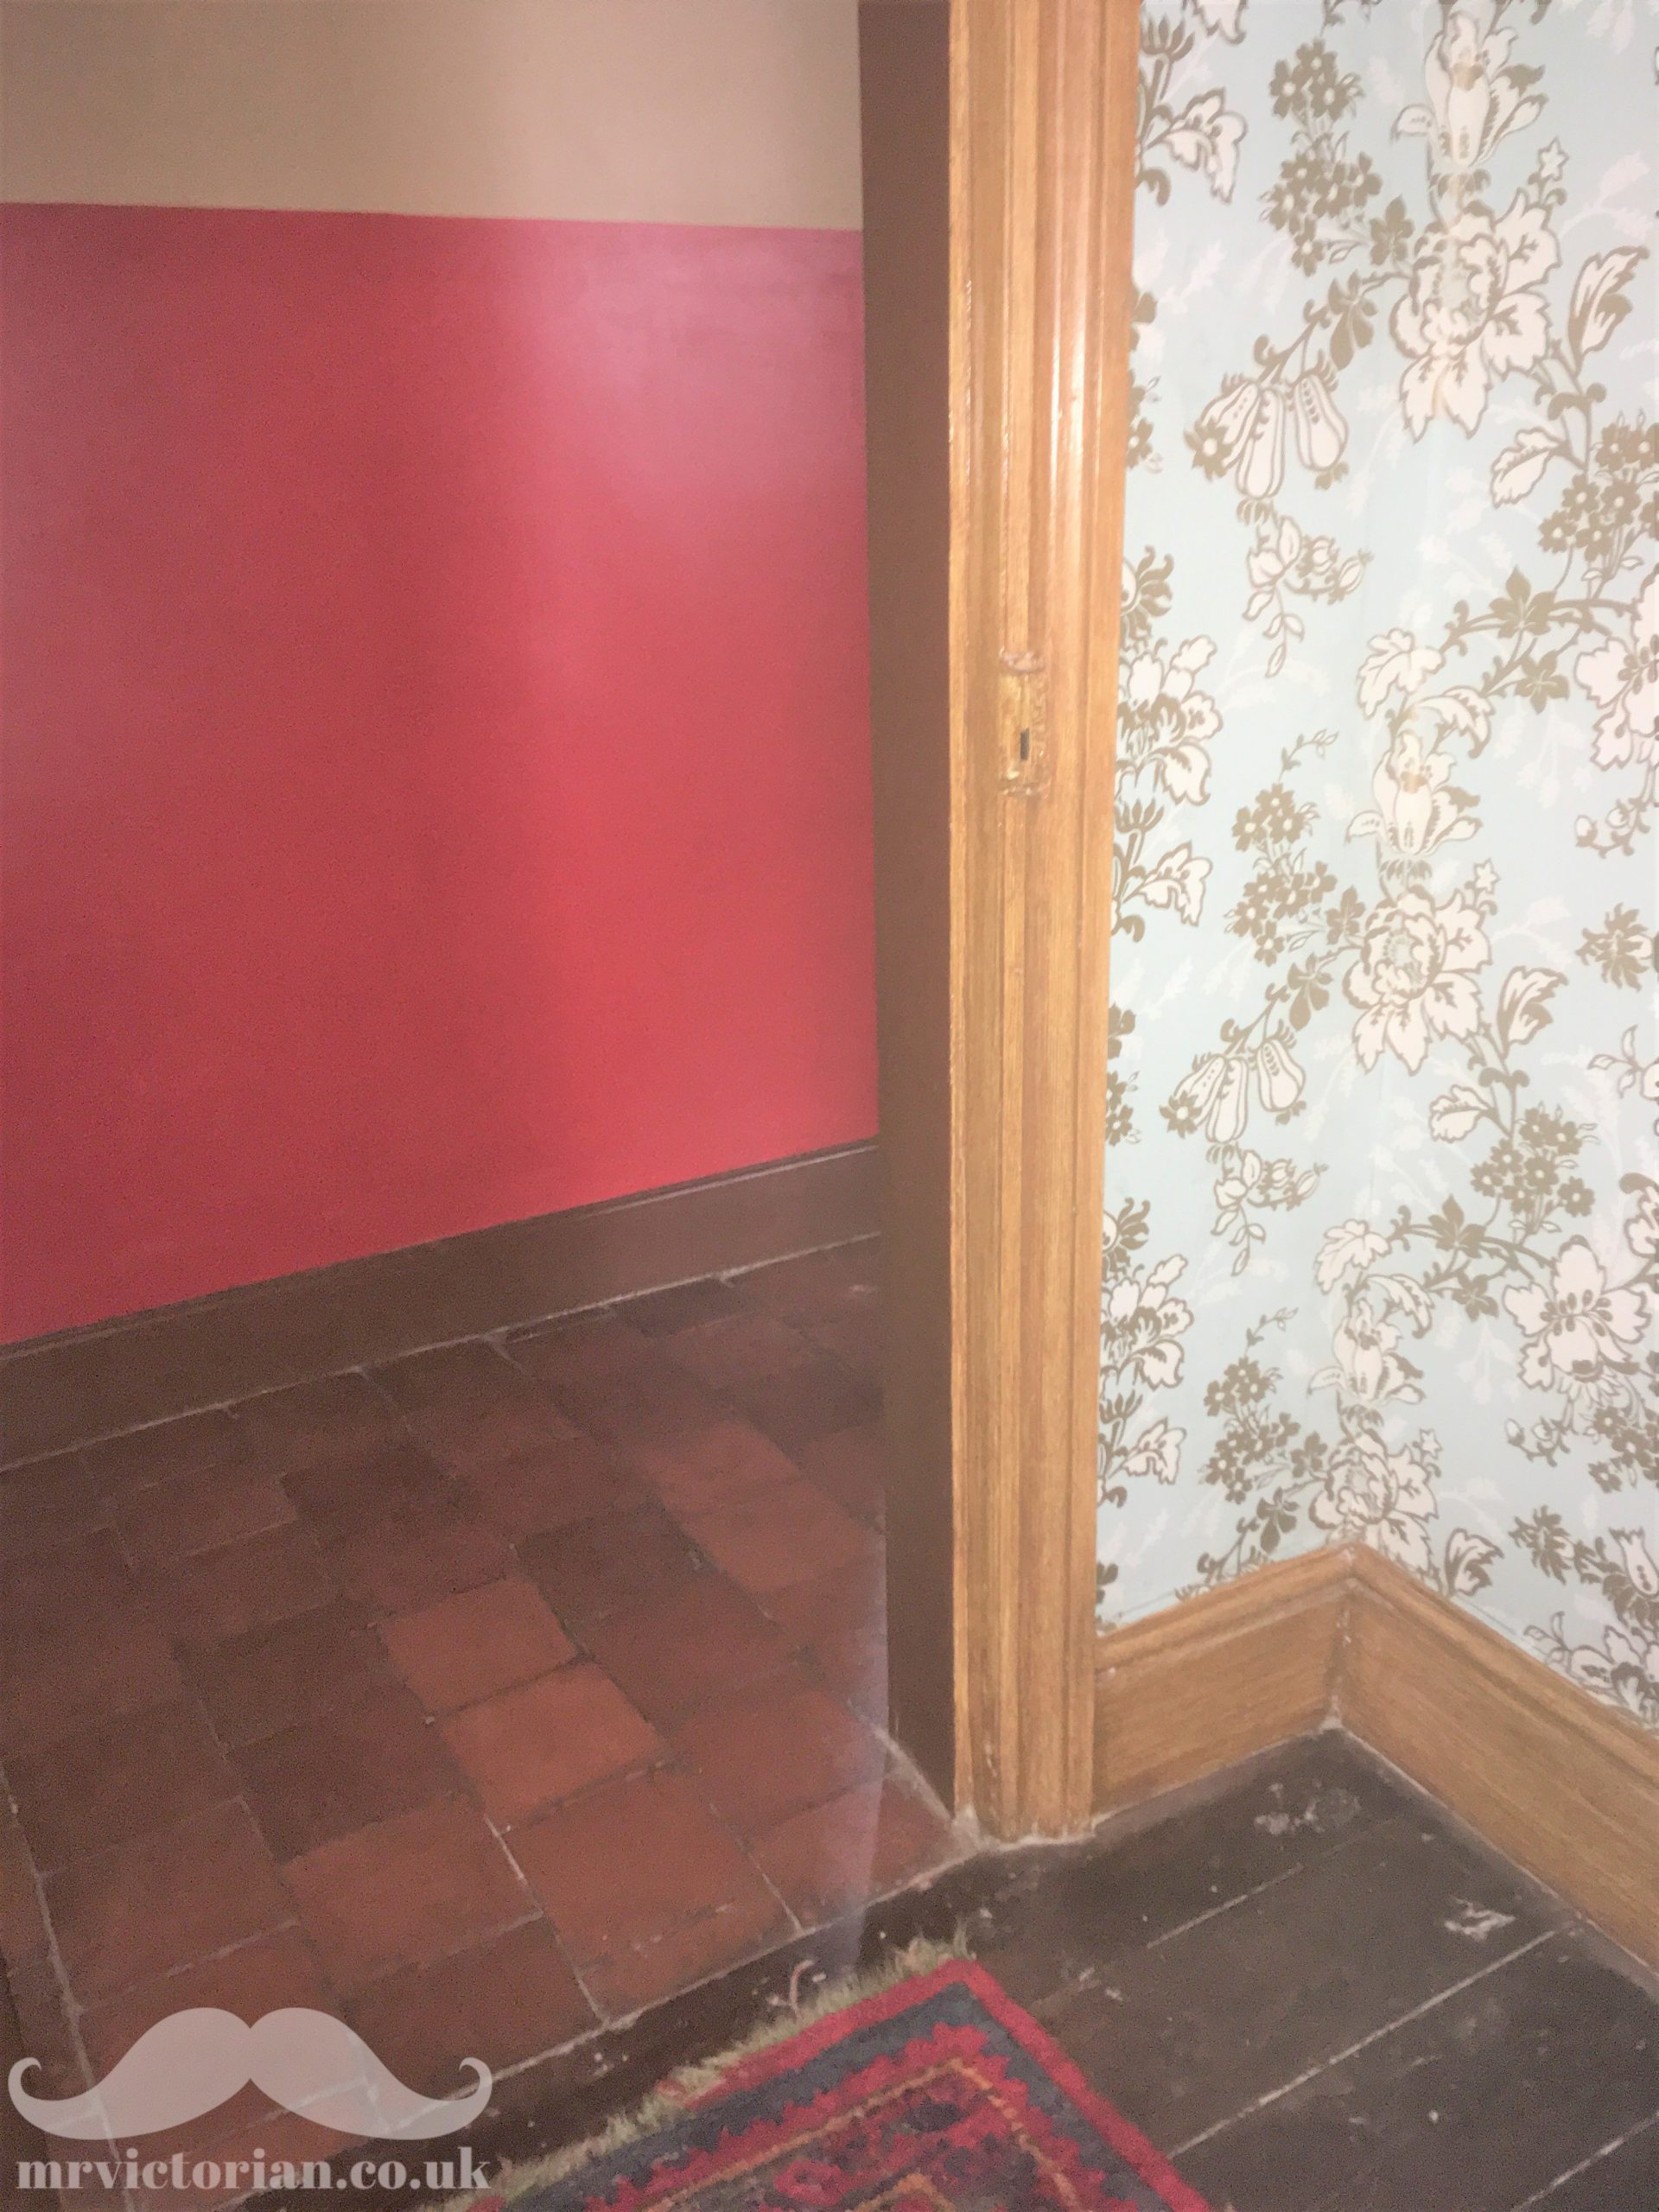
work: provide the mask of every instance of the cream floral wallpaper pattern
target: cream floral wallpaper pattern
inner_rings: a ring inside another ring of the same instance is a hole
[[[1658,9],[1640,0],[1147,0],[1143,9],[1134,422],[1127,527],[1099,1445],[1101,1611],[1118,1619],[1316,1543],[1361,1538],[1659,1730],[1659,295],[1654,256],[1659,187]]]

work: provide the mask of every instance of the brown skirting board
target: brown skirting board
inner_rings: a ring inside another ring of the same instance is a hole
[[[1338,1721],[1421,1784],[1493,1846],[1550,1885],[1642,1961],[1659,1967],[1659,1741],[1471,1615],[1368,1548],[1343,1547],[1304,1555],[1102,1636],[1096,1650],[1096,1803],[1101,1810],[1134,1803],[1330,1721]]]
[[[0,1349],[0,1462],[17,1462],[203,1407],[423,1348],[863,1236],[877,1228],[879,1159],[874,1142],[863,1142],[356,1260]]]

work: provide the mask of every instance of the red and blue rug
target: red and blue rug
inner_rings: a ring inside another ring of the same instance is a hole
[[[511,2193],[511,2212],[1206,2212],[1203,2202],[1134,2127],[1090,2086],[1051,2039],[977,1964],[957,1961],[858,2001],[732,2067],[716,2087],[664,2124],[550,2180]]]

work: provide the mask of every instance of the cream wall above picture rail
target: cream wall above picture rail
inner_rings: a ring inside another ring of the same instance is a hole
[[[1127,510],[1099,1437],[1099,1611],[1111,1624],[1316,1546],[1361,1541],[1649,1729],[1659,1729],[1659,285],[1655,260],[1657,9],[1352,0],[1151,0],[1142,13],[1134,401]]]

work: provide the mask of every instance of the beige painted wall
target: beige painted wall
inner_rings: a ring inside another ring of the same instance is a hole
[[[0,22],[0,193],[12,200],[363,211],[856,228],[860,208],[855,0],[4,0]]]

